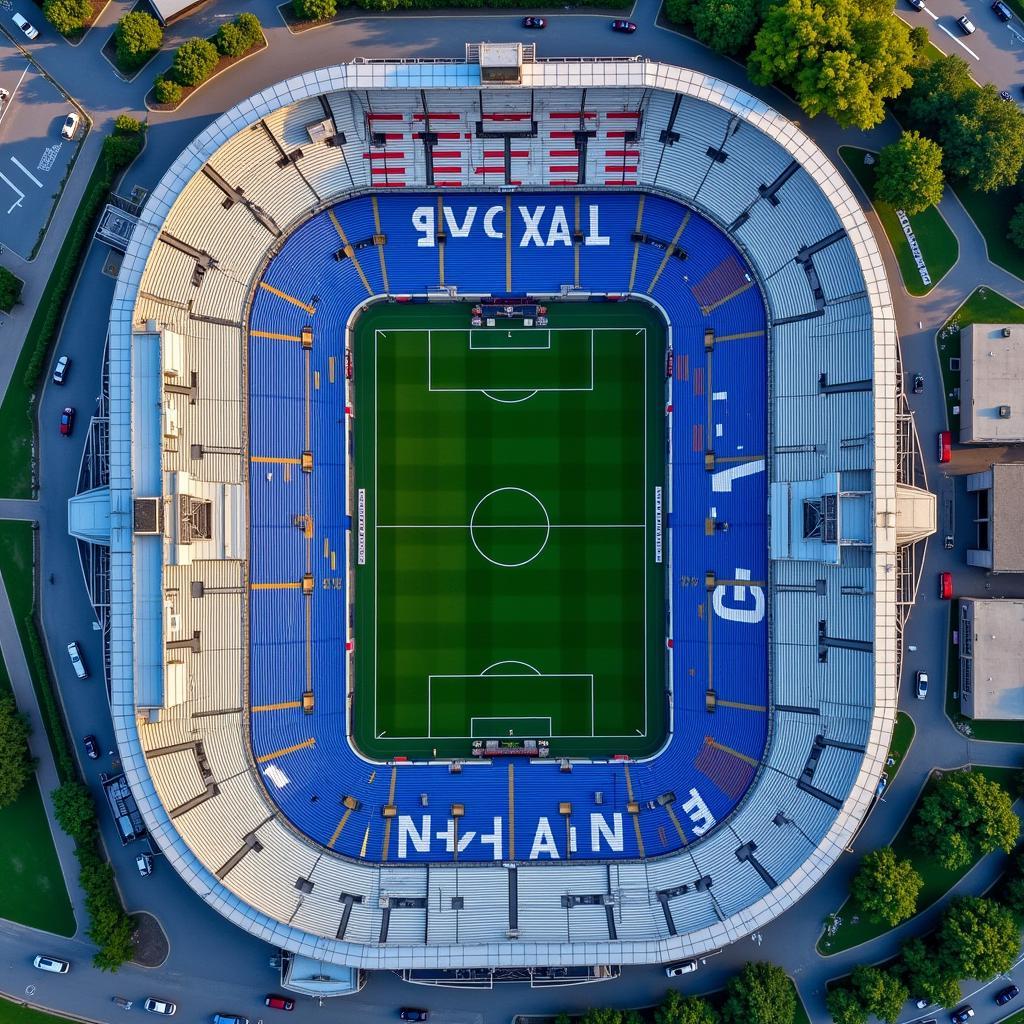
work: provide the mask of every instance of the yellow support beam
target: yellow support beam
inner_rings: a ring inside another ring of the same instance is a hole
[[[286,709],[297,708],[301,706],[301,701],[288,701],[283,702],[254,706],[250,708],[250,712],[260,712],[281,710]]]
[[[260,287],[272,294],[306,311],[308,314],[313,315],[316,311],[315,307],[303,302],[297,298],[286,293],[266,283],[261,282]]]
[[[315,738],[311,737],[306,740],[288,747],[280,749],[257,758],[257,763],[265,763],[280,757],[283,757],[298,751],[309,748],[315,745]]]

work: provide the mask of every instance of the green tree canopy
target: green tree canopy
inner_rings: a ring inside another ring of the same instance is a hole
[[[959,106],[960,101],[967,92],[977,87],[972,78],[967,63],[958,56],[946,56],[930,62],[916,63],[911,70],[912,84],[897,100],[895,106],[898,114],[904,122],[935,138],[946,117]]]
[[[718,1024],[719,1018],[717,1011],[704,999],[699,997],[682,995],[678,990],[669,989],[661,1005],[654,1011],[654,1024]]]
[[[1024,920],[1024,852],[1015,858],[1005,880],[1001,896],[1001,900],[1006,907],[1017,916],[1018,920]],[[1024,204],[1020,204],[1014,215],[1014,220],[1019,220],[1020,226],[1021,241],[1017,243],[1024,249]]]
[[[979,897],[963,897],[952,902],[945,913],[935,939],[935,954],[943,970],[959,979],[969,978],[986,981],[1010,969],[1020,949],[1020,932],[1012,912],[993,900]]]
[[[174,104],[179,102],[182,97],[182,90],[180,85],[176,82],[164,76],[158,76],[154,83],[154,96],[157,103],[164,104]]]
[[[141,11],[133,11],[121,17],[115,30],[115,45],[118,58],[122,65],[129,67],[139,67],[155,52],[159,49],[163,41],[163,31],[159,23],[153,16]]]
[[[0,696],[0,808],[6,807],[15,802],[33,774],[35,763],[29,752],[28,739],[31,731],[27,717],[19,712],[13,695],[6,693]]]
[[[80,845],[86,845],[93,840],[97,825],[95,806],[91,795],[87,787],[77,780],[69,780],[51,793],[55,816],[60,827]]]
[[[584,1013],[579,1024],[623,1024],[623,1014],[621,1010],[606,1008],[591,1008]]]
[[[226,56],[236,57],[241,55],[249,48],[249,44],[235,22],[225,22],[219,28],[215,37],[215,44],[219,52]]]
[[[864,1010],[887,1024],[895,1024],[901,1013],[903,1005],[909,997],[909,992],[903,981],[891,972],[874,966],[861,965],[854,969],[851,979],[852,990]]]
[[[195,37],[183,43],[176,52],[171,68],[171,72],[178,83],[184,86],[195,86],[206,80],[217,65],[219,58],[216,47],[206,39]]]
[[[939,203],[943,195],[944,179],[942,167],[942,150],[935,142],[914,131],[904,131],[897,141],[883,148],[880,153],[875,182],[875,198],[913,215]]]
[[[826,1007],[835,1024],[866,1024],[868,1016],[860,1001],[850,988],[844,986],[831,989],[826,993]]]
[[[699,0],[689,12],[695,35],[701,42],[719,52],[731,55],[744,51],[749,47],[760,24],[760,0]]]
[[[1016,182],[1024,165],[1024,114],[1016,104],[1003,101],[992,85],[966,91],[955,111],[944,121],[938,136],[948,173],[964,179],[977,191],[992,191]]]
[[[236,18],[234,23],[242,34],[248,45],[250,47],[264,41],[264,37],[261,24],[257,16],[249,12],[243,12]]]
[[[959,977],[949,971],[948,964],[941,963],[931,944],[920,938],[914,938],[904,945],[902,959],[905,979],[912,996],[943,1006],[953,1006],[960,1000]]]
[[[869,129],[884,120],[886,100],[896,96],[912,83],[907,69],[914,63],[909,28],[893,15],[891,6],[879,0],[781,0],[770,7],[748,62],[748,72],[755,83],[763,85],[780,83],[792,89],[800,106],[810,115],[829,114],[842,126]]]
[[[293,7],[297,17],[304,20],[323,20],[333,18],[337,12],[337,0],[293,0]]]
[[[20,298],[23,283],[19,278],[6,268],[0,266],[0,309],[7,313]]]
[[[958,870],[969,866],[982,856],[999,848],[1009,852],[1017,842],[1020,830],[1020,822],[1013,810],[1011,797],[1002,786],[978,772],[964,771],[945,774],[923,798],[912,833],[913,842],[922,852],[948,870]],[[1024,161],[1024,138],[1016,158]],[[1002,107],[1015,106],[999,101]]]
[[[796,997],[793,984],[784,971],[776,965],[764,962],[746,963],[742,970],[731,978],[726,986],[726,998],[721,1008],[721,1017],[724,1024],[793,1024],[796,1011]]]
[[[851,883],[851,893],[871,919],[894,926],[912,916],[916,912],[917,900],[923,881],[910,860],[898,860],[891,847],[883,847],[866,855]]]
[[[44,0],[43,7],[43,12],[48,21],[62,34],[67,35],[79,32],[91,18],[93,14],[93,9],[90,0]]]

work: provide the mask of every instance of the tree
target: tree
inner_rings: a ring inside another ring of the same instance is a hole
[[[916,912],[917,900],[923,881],[910,860],[898,860],[891,847],[885,847],[866,854],[851,884],[851,893],[870,918],[894,926],[912,916]]]
[[[934,952],[932,945],[920,938],[914,938],[904,945],[902,962],[906,983],[914,996],[942,1006],[953,1006],[960,1000],[959,978],[949,972],[948,966],[940,963]]]
[[[14,803],[33,774],[35,762],[29,751],[28,740],[31,730],[27,717],[19,712],[13,695],[3,694],[0,698],[0,809]]]
[[[783,970],[774,964],[763,962],[747,963],[739,974],[732,976],[726,986],[726,998],[721,1008],[721,1017],[724,1024],[793,1024],[796,1010],[796,997],[792,982]]]
[[[337,0],[293,0],[293,6],[296,16],[302,20],[326,20],[334,17],[337,12]]]
[[[604,1008],[591,1008],[584,1013],[579,1024],[622,1024],[622,1011],[616,1009]]]
[[[206,80],[217,65],[219,58],[216,47],[206,39],[195,37],[183,43],[177,50],[171,69],[174,79],[183,86],[195,86]]]
[[[957,110],[947,117],[938,136],[943,152],[946,171],[965,180],[977,191],[992,191],[1016,182],[1024,165],[1024,114],[1016,104],[1003,101],[992,85],[966,91]]]
[[[918,63],[911,69],[912,85],[898,99],[894,105],[897,113],[901,120],[928,135],[937,138],[937,133],[952,110],[957,109],[963,97],[968,91],[978,88],[971,77],[970,69],[964,60],[958,56],[946,56],[931,62]]]
[[[997,783],[978,772],[963,771],[944,775],[923,798],[912,833],[913,842],[922,852],[948,870],[961,870],[999,847],[1009,853],[1017,841],[1021,824],[1014,812],[1009,794]],[[1024,139],[1017,158],[1024,161]],[[1001,103],[1005,108],[1014,105]]]
[[[1005,881],[1001,895],[1001,901],[1020,920],[1024,920],[1024,854],[1019,854],[1014,861]],[[1023,203],[1017,210],[1022,210]]]
[[[913,215],[941,202],[944,184],[941,148],[933,141],[920,135],[917,131],[904,131],[897,142],[884,147],[880,152],[875,181],[875,198]]]
[[[57,822],[65,833],[70,836],[81,846],[92,840],[97,827],[95,806],[91,795],[87,787],[77,780],[70,780],[51,792]]]
[[[905,984],[891,972],[874,966],[861,965],[854,969],[851,979],[852,990],[864,1010],[887,1024],[896,1024],[902,1010],[903,1005],[909,997],[909,992]]]
[[[654,1011],[654,1024],[718,1024],[718,1013],[703,997],[683,996],[678,990],[670,989],[659,1007]]]
[[[264,41],[261,23],[257,17],[250,12],[242,12],[235,20],[236,27],[238,27],[247,43],[247,48],[254,46]]]
[[[235,22],[225,22],[218,30],[215,37],[215,44],[218,51],[225,56],[237,57],[244,53],[249,47],[244,35]]]
[[[780,83],[792,89],[801,107],[811,116],[826,112],[843,127],[872,128],[885,117],[885,100],[899,95],[912,81],[907,69],[914,63],[908,27],[893,15],[891,6],[879,0],[781,0],[770,6],[748,62],[748,72],[755,83],[762,85]]]
[[[19,301],[23,285],[22,281],[15,275],[4,267],[0,267],[0,310],[7,312]]]
[[[922,25],[918,25],[911,29],[910,36],[911,45],[915,54],[920,54],[925,48],[929,41],[929,35],[926,27]]]
[[[119,114],[115,119],[115,131],[123,133],[138,133],[143,131],[145,127],[143,122],[127,114]]]
[[[93,9],[90,0],[44,0],[43,12],[48,21],[63,35],[69,35],[80,31],[91,18],[93,14]]]
[[[163,41],[163,31],[158,21],[149,14],[139,11],[133,11],[121,17],[115,30],[115,44],[118,61],[123,67],[136,68],[145,63],[151,55],[160,49]]]
[[[722,53],[732,55],[748,49],[760,23],[760,0],[700,0],[692,7],[691,14],[694,34],[704,44]]]
[[[979,897],[964,897],[953,901],[946,910],[935,940],[935,954],[944,970],[960,979],[969,978],[986,981],[1011,969],[1020,948],[1020,933],[1015,919],[1011,911],[990,899]]]
[[[683,24],[689,24],[691,20],[693,4],[693,0],[666,0],[664,8],[666,16],[674,23]]]
[[[835,1024],[866,1024],[868,1016],[860,1001],[850,988],[844,987],[837,987],[828,991],[826,995],[826,1007]]]
[[[158,76],[154,83],[154,96],[157,103],[164,104],[176,104],[182,99],[182,90],[179,84],[164,76]]]

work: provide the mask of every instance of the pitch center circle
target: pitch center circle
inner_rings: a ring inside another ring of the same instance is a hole
[[[542,501],[530,491],[517,487],[502,487],[491,491],[478,501],[470,517],[469,528],[470,539],[480,556],[496,566],[513,568],[527,565],[542,553],[548,542],[551,530],[550,518]]]

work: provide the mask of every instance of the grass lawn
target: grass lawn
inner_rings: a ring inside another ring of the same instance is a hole
[[[1020,203],[1020,197],[1017,188],[1013,186],[987,193],[973,191],[966,183],[960,182],[953,186],[956,194],[984,237],[990,261],[1017,276],[1024,278],[1024,252],[1006,237],[1007,225],[1014,208]]]
[[[896,762],[886,768],[888,776],[888,784],[891,785],[897,776],[915,735],[915,726],[912,717],[907,712],[898,712],[888,756]]]
[[[890,845],[898,859],[911,859],[921,875],[924,883],[919,894],[917,912],[921,913],[938,900],[964,876],[973,865],[961,870],[950,871],[921,856],[911,841],[911,833],[921,799],[919,798],[903,826]],[[870,921],[857,902],[850,897],[837,912],[844,921],[832,938],[824,936],[819,940],[817,948],[822,955],[829,956],[875,938],[890,930],[887,924]],[[1016,792],[1015,778],[1019,773],[1018,769],[983,766],[977,766],[974,770],[999,783],[1012,793]],[[922,792],[922,798],[931,786],[930,782]]]
[[[931,279],[931,284],[924,284],[912,254],[909,243],[899,222],[895,209],[888,204],[874,200],[874,185],[876,165],[865,165],[864,160],[865,150],[853,147],[841,147],[840,154],[870,198],[896,255],[905,287],[913,295],[926,295],[955,263],[958,256],[957,239],[936,207],[931,207],[921,213],[913,215],[909,219]]]
[[[70,1019],[26,1007],[0,996],[0,1024],[53,1024],[66,1021]]]
[[[944,326],[937,334],[937,342],[947,406],[947,420],[955,442],[957,438],[960,424],[958,413],[954,413],[954,406],[959,406],[960,373],[950,370],[950,359],[961,357],[960,331],[971,323],[1024,323],[1024,309],[992,289],[982,287],[975,290],[951,316]]]

